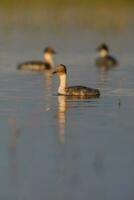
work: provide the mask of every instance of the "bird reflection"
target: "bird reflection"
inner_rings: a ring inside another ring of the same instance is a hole
[[[11,127],[11,139],[10,148],[10,152],[13,153],[16,151],[17,144],[19,135],[20,135],[20,130],[17,126],[16,118],[14,117],[13,117],[9,119],[9,123]]]
[[[17,122],[16,117],[12,117],[10,118],[9,119],[9,124],[11,128],[11,134],[9,146],[10,163],[11,177],[11,187],[14,195],[17,196],[17,192],[19,188],[17,187],[19,187],[18,172],[18,166],[17,151],[17,147],[18,141],[20,134],[20,130],[17,126]]]
[[[102,90],[105,86],[109,85],[108,84],[109,78],[109,72],[115,69],[117,67],[113,66],[108,66],[104,64],[102,65],[97,67],[99,74],[99,85]]]
[[[65,134],[66,118],[66,113],[67,109],[72,109],[83,108],[96,107],[96,101],[97,103],[96,99],[100,98],[99,97],[93,98],[88,98],[90,97],[84,98],[83,98],[79,96],[69,96],[59,95],[58,98],[58,111],[56,117],[57,115],[58,121],[59,133],[59,137],[60,143],[64,144],[65,142]]]
[[[45,84],[45,89],[46,103],[46,110],[49,111],[51,106],[51,100],[50,96],[52,88],[52,74],[51,70],[46,70],[44,74],[43,73]]]
[[[108,89],[110,79],[109,76],[109,72],[110,70],[114,70],[115,67],[113,67],[107,68],[106,66],[102,66],[102,67],[98,69],[99,74],[98,87],[101,89],[99,90],[107,91]],[[119,109],[120,109],[122,104],[120,92],[118,92],[118,97],[117,104]],[[123,88],[122,81],[124,80],[121,80],[123,79],[119,80],[118,85],[119,88]]]
[[[59,130],[59,135],[60,143],[63,144],[65,143],[65,130],[66,118],[66,114],[65,116],[66,112],[66,107],[67,109],[66,100],[66,96],[60,95],[58,97],[58,116]]]
[[[99,87],[102,88],[106,86],[108,82],[108,69],[105,68],[105,66],[100,69],[99,70]]]
[[[51,79],[52,81],[52,71],[50,70],[46,70],[43,74],[46,84],[46,87],[48,90],[51,89],[52,83]]]

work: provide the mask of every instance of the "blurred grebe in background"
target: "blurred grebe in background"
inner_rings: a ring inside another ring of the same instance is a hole
[[[29,61],[22,63],[19,64],[17,68],[20,70],[26,70],[37,71],[41,71],[48,70],[52,69],[52,68],[54,64],[53,59],[53,55],[56,53],[54,49],[50,47],[46,47],[44,50],[43,54],[44,58],[44,61],[38,61],[38,60],[36,61],[32,60],[34,61]]]
[[[113,67],[118,65],[118,61],[112,56],[109,54],[109,47],[104,43],[100,45],[97,49],[98,53],[99,51],[99,56],[96,60],[96,65],[99,67],[104,67],[108,68]]]

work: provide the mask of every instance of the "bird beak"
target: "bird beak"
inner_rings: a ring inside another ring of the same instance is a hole
[[[56,74],[58,72],[54,71],[53,70],[52,74]]]

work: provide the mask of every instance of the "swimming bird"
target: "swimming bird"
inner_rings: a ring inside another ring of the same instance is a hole
[[[58,64],[53,72],[53,74],[57,74],[58,75],[60,80],[60,84],[58,90],[58,95],[74,96],[86,98],[89,97],[87,98],[95,97],[99,97],[100,95],[100,91],[98,89],[94,89],[83,86],[77,85],[79,86],[72,86],[68,87],[67,84],[67,70],[65,65],[61,64],[59,64],[59,66]]]
[[[108,46],[104,43],[105,44],[101,44],[97,49],[98,53],[99,51],[99,56],[96,60],[96,65],[99,67],[104,67],[108,68],[116,66],[118,63],[118,62],[114,57],[109,54],[109,50]]]
[[[44,60],[45,61],[29,61],[19,64],[17,68],[20,70],[26,70],[37,71],[50,70],[53,66],[53,55],[56,53],[54,49],[50,47],[46,47],[43,52]]]

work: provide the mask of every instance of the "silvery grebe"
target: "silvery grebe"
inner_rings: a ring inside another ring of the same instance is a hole
[[[99,56],[96,60],[96,65],[99,67],[107,67],[107,68],[116,66],[118,63],[118,61],[113,57],[109,54],[109,49],[107,45],[105,44],[101,44],[97,49],[98,53],[99,51]]]
[[[58,90],[58,94],[61,95],[71,96],[84,97],[99,97],[100,95],[100,93],[98,89],[94,89],[83,86],[74,86],[68,87],[67,84],[67,72],[66,67],[62,64],[58,65],[57,65],[54,72],[52,73],[55,74],[55,73],[59,76],[60,80],[60,84]]]
[[[43,53],[44,57],[44,62],[42,61],[29,61],[19,64],[17,68],[20,70],[28,70],[37,71],[50,70],[52,68],[53,64],[53,54],[57,53],[55,51],[55,50],[50,47],[46,47],[48,48],[45,48]]]

